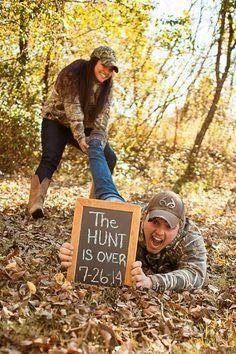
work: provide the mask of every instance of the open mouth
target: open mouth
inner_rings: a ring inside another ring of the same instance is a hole
[[[153,245],[154,246],[156,247],[161,245],[164,241],[163,239],[158,236],[154,234],[152,234],[151,237],[151,241]]]

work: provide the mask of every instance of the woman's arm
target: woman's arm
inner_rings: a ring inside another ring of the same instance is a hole
[[[79,144],[83,152],[87,152],[87,148],[84,143],[85,143],[84,124],[84,114],[81,107],[78,89],[78,79],[72,69],[72,65],[76,65],[74,62],[63,69],[59,74],[55,84],[55,89],[59,96],[61,101],[63,104],[66,117],[74,138]]]
[[[65,98],[64,103],[64,107],[65,111],[73,136],[78,143],[84,138],[85,138],[84,129],[84,122],[83,124],[84,119],[84,115],[82,111],[81,106],[79,101],[79,97],[69,97],[69,93]]]

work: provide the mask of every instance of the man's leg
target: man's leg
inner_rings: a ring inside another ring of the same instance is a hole
[[[111,147],[108,142],[107,142],[104,149],[104,154],[109,168],[111,172],[112,175],[117,161],[117,157],[114,151]]]
[[[89,150],[88,152],[90,168],[92,174],[95,191],[95,195],[97,199],[107,200],[114,201],[120,201],[124,202],[124,199],[120,196],[114,183],[112,178],[111,172],[109,168],[104,154],[104,150],[102,146],[101,140],[95,138],[91,138],[88,143],[89,145]]]
[[[108,142],[105,142],[104,137],[104,133],[103,135],[100,131],[87,129],[87,133],[85,130],[85,133],[89,140],[93,139],[97,139],[101,141],[102,141],[102,148],[104,149],[103,154],[107,163],[109,169],[112,175],[116,164],[117,158],[115,153],[111,147],[110,146]],[[77,141],[74,138],[72,132],[70,132],[69,136],[68,143],[81,150],[79,145]],[[96,197],[94,182],[93,180],[93,182],[90,191],[89,198],[95,199]],[[105,165],[105,160],[104,163]],[[112,182],[114,185],[113,181]]]

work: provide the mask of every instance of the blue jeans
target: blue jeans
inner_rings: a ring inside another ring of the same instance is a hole
[[[118,192],[116,187],[113,181],[112,176],[105,157],[104,153],[104,149],[102,145],[101,140],[93,138],[88,141],[89,147],[88,152],[90,168],[93,179],[95,190],[95,195],[97,199],[107,200],[112,201],[117,201],[124,202],[124,200]]]

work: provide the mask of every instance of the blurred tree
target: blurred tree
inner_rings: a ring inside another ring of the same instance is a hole
[[[47,61],[44,65],[45,60],[54,40],[54,36],[60,28],[60,19],[61,9],[63,4],[59,1],[34,1],[23,0],[19,1],[2,1],[0,5],[0,21],[1,25],[0,38],[2,44],[0,50],[1,59],[0,64],[0,85],[1,89],[0,106],[0,123],[3,128],[0,132],[0,170],[3,172],[14,172],[23,167],[28,167],[33,164],[38,151],[39,121],[43,90],[46,86],[46,77],[43,73],[46,69]]]
[[[234,5],[232,1],[228,0],[223,0],[221,6],[219,14],[219,30],[217,42],[217,52],[215,65],[215,69],[216,81],[213,99],[210,107],[202,125],[197,135],[192,148],[189,155],[188,160],[188,164],[183,174],[176,182],[174,188],[177,193],[185,183],[193,179],[194,175],[196,160],[200,150],[204,138],[211,123],[212,123],[215,113],[217,109],[217,105],[219,101],[223,86],[227,77],[229,73],[230,67],[232,64],[232,53],[234,48],[236,44],[235,35],[235,30],[232,16],[234,9]]]
[[[193,145],[194,129],[200,128],[214,98],[214,86],[212,57],[217,43],[215,19],[219,14],[219,6],[224,0],[217,0],[212,6],[205,0],[192,0],[188,9],[178,16],[160,15],[158,1],[151,0],[135,1],[127,0],[69,1],[57,0],[53,1],[3,0],[0,4],[0,56],[0,86],[1,90],[0,105],[0,124],[4,127],[0,132],[0,171],[5,172],[12,172],[32,167],[39,155],[39,134],[41,105],[48,95],[56,76],[60,69],[79,57],[88,58],[93,48],[103,44],[113,47],[119,59],[119,73],[115,78],[114,102],[110,127],[110,137],[119,157],[118,171],[131,176],[139,174],[156,184],[163,178],[167,184],[172,184],[185,168],[188,149]],[[226,108],[229,101],[228,91],[224,90],[224,96],[217,103],[219,119],[213,121],[212,142],[217,139],[219,123],[226,124]],[[69,150],[63,164],[70,173],[83,174],[85,163],[73,150]],[[202,46],[202,35],[201,28],[208,15],[213,29],[208,33],[209,43]],[[234,134],[234,130],[225,130],[222,139],[229,140]],[[222,40],[222,51],[225,46],[228,37],[226,28]],[[225,23],[230,24],[226,14]],[[219,57],[225,58],[223,51]],[[176,105],[175,114],[172,110]]]

